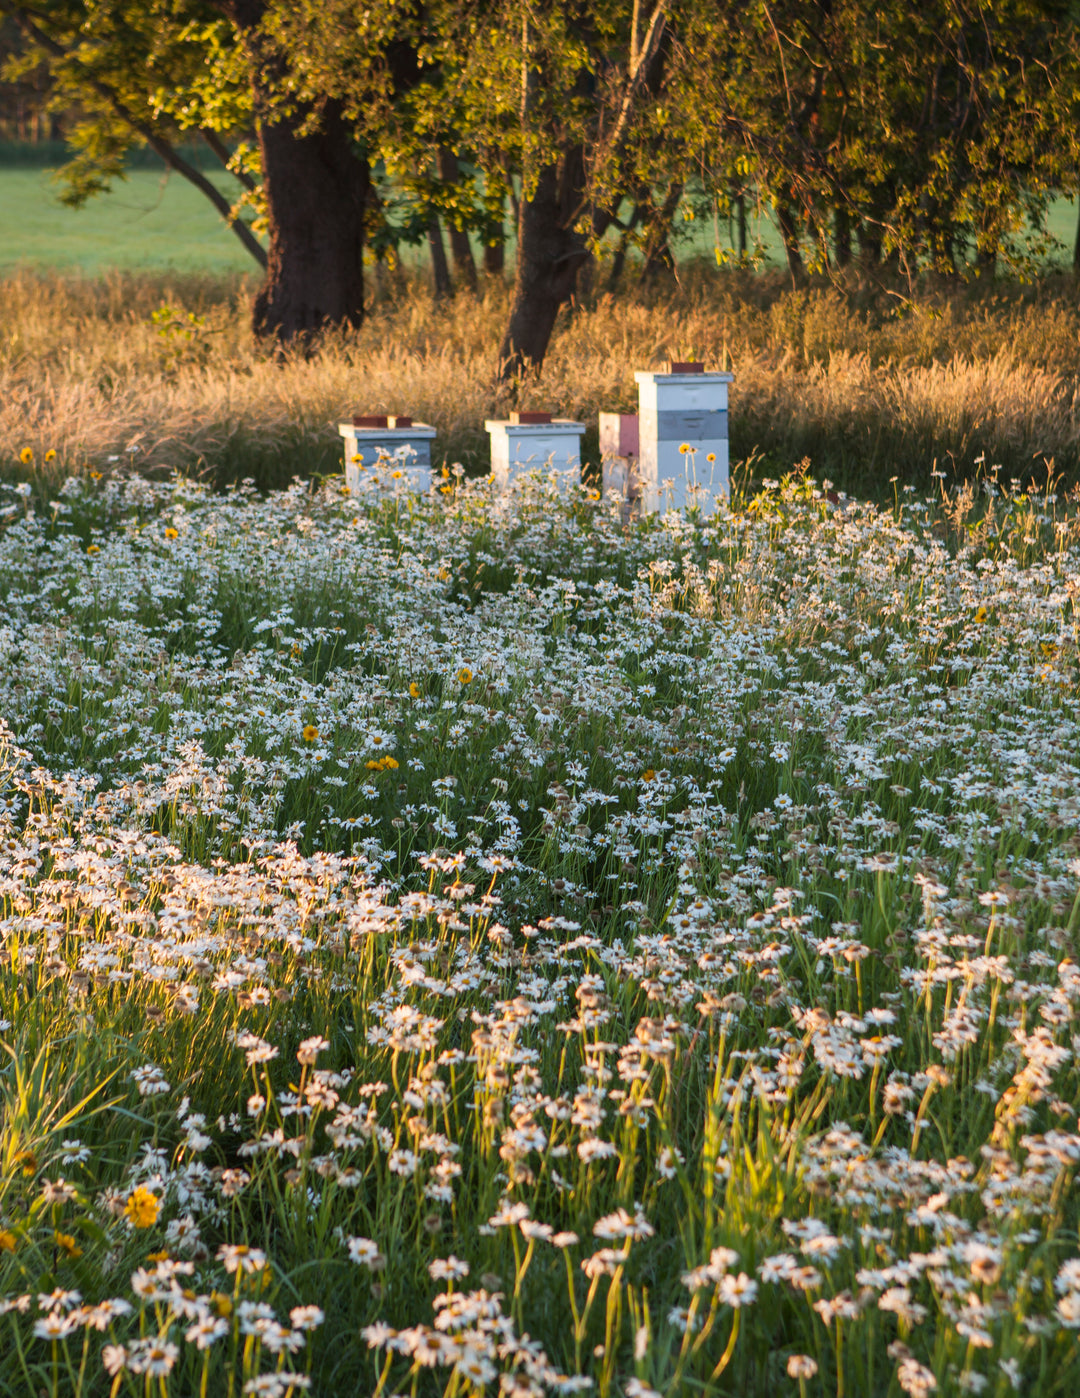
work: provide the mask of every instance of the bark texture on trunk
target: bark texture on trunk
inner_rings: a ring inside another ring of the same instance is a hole
[[[299,117],[272,118],[268,111],[261,114],[259,133],[270,230],[270,245],[266,280],[255,301],[253,315],[255,334],[288,343],[307,340],[329,325],[360,325],[364,311],[363,224],[370,183],[368,164],[355,154],[348,132],[335,105],[328,103],[318,129],[310,135],[298,135]]]
[[[588,255],[584,237],[574,229],[575,213],[580,209],[585,179],[582,148],[574,146],[540,170],[532,197],[521,199],[518,232],[515,291],[507,330],[501,348],[501,378],[511,379],[542,365],[559,310],[574,294],[579,272]]]
[[[279,100],[288,65],[287,55],[262,31],[268,0],[211,0],[211,5],[234,23],[245,48],[256,115],[269,229],[267,276],[252,306],[254,334],[286,344],[306,344],[322,329],[331,325],[360,325],[364,311],[363,241],[364,216],[371,189],[368,163],[357,155],[337,102],[327,101],[320,112],[317,128],[301,135],[309,112]]]

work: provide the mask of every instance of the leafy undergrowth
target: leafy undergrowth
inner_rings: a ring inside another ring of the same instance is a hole
[[[1077,629],[1080,529],[1059,501],[1006,493],[859,506],[794,478],[713,516],[621,523],[616,512],[534,481],[509,502],[452,480],[431,500],[345,496],[340,486],[215,497],[189,484],[72,480],[46,510],[10,489],[0,507],[0,1094],[0,1394],[601,1394],[1072,1394],[1080,1383],[1080,1241],[1077,1230],[1080,785]]]

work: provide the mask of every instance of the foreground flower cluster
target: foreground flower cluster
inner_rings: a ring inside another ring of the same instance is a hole
[[[339,486],[214,497],[187,483],[71,481],[47,511],[9,493],[0,517],[0,1393],[666,1395],[702,1392],[1070,1394],[1080,1382],[1079,1206],[1080,697],[1077,640],[1080,534],[1059,503],[1011,492],[878,509],[830,500],[801,478],[715,516],[625,524],[607,506],[531,484],[510,505],[452,479],[435,500],[343,496]]]

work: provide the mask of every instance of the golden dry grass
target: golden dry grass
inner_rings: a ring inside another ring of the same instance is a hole
[[[1048,280],[1036,288],[956,293],[929,291],[916,303],[822,286],[794,291],[775,276],[708,275],[699,269],[684,276],[683,285],[593,298],[561,318],[542,377],[524,392],[530,402],[587,421],[586,453],[595,456],[597,411],[634,406],[633,370],[692,354],[733,368],[731,432],[734,459],[757,453],[765,470],[781,472],[808,455],[816,473],[853,490],[875,492],[893,475],[926,482],[934,460],[963,474],[979,456],[1002,464],[1004,477],[1045,476],[1044,458],[1075,479],[1080,465],[1080,313],[1070,279]],[[438,452],[479,470],[487,457],[483,419],[508,408],[511,391],[496,384],[497,347],[506,311],[506,287],[490,282],[478,300],[463,296],[436,308],[423,285],[407,285],[392,300],[380,296],[361,331],[329,337],[316,356],[276,362],[252,342],[247,327],[247,280],[117,273],[98,280],[22,273],[0,282],[0,472],[26,476],[18,455],[29,447],[38,483],[75,470],[106,467],[134,446],[140,467],[206,471],[219,481],[251,477],[264,486],[335,467],[340,455],[335,423],[355,411],[407,412],[439,428]],[[175,328],[164,329],[150,318],[164,304],[183,311]]]

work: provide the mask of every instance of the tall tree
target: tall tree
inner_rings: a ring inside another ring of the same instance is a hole
[[[331,101],[318,105],[299,92],[287,45],[280,42],[275,31],[278,17],[267,0],[213,0],[214,6],[233,23],[246,57],[257,131],[269,238],[267,277],[255,300],[253,322],[256,333],[288,344],[305,342],[328,325],[360,325],[364,308],[363,229],[371,184],[368,160],[357,147],[339,102]]]

